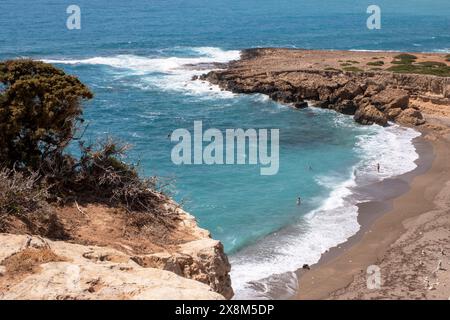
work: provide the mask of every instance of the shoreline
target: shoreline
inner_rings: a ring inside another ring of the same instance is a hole
[[[356,233],[350,235],[334,246],[328,248],[325,253],[320,254],[320,260],[308,266],[314,268],[333,259],[359,241],[375,220],[379,218],[391,209],[393,200],[409,191],[409,183],[417,176],[423,174],[430,169],[434,156],[431,143],[424,138],[424,134],[418,130],[414,130],[421,134],[409,140],[408,144],[413,145],[417,155],[416,159],[408,163],[413,163],[417,166],[410,171],[405,173],[400,173],[364,184],[374,178],[365,175],[352,178],[356,185],[349,188],[351,194],[341,199],[352,198],[354,199],[344,200],[353,204],[357,221],[360,226]],[[251,287],[260,299],[291,299],[297,295],[294,283],[297,283],[304,271],[301,264],[297,264],[291,271],[284,270],[278,273],[273,273],[259,280],[251,281]],[[290,226],[286,226],[275,233],[280,235],[289,233]],[[242,295],[246,299],[253,296]],[[357,170],[358,164],[353,169]],[[344,184],[349,181],[345,181],[340,184]],[[264,292],[260,291],[264,286]],[[361,198],[370,200],[363,200]]]
[[[297,270],[299,289],[293,299],[307,300],[318,299],[350,299],[355,295],[359,299],[373,298],[365,295],[362,289],[357,292],[353,289],[349,289],[350,285],[359,282],[359,287],[363,287],[362,283],[366,278],[366,268],[371,265],[378,265],[385,259],[387,251],[410,229],[404,225],[409,220],[418,219],[423,215],[436,209],[435,198],[444,187],[445,183],[450,180],[450,176],[448,172],[450,165],[446,163],[449,152],[446,139],[435,140],[429,137],[429,132],[421,131],[423,135],[414,141],[419,156],[416,169],[403,175],[380,182],[381,189],[388,184],[395,183],[389,180],[400,181],[406,184],[406,190],[388,199],[363,203],[359,205],[358,221],[361,225],[361,229],[344,243],[331,249],[327,253],[323,254],[319,262],[311,266],[311,270],[306,271],[301,269]],[[396,272],[393,270],[383,270],[388,274]],[[365,289],[375,296],[378,292]],[[388,298],[381,295],[376,298]]]
[[[371,228],[375,222],[386,214],[393,210],[393,201],[411,191],[412,187],[411,184],[415,177],[425,174],[430,170],[434,157],[434,149],[431,143],[425,139],[421,131],[422,135],[412,140],[419,158],[415,160],[417,167],[411,171],[403,174],[387,178],[364,187],[367,193],[375,198],[372,200],[358,203],[358,221],[360,228],[357,233],[353,235],[344,242],[327,250],[326,252],[322,254],[320,259],[317,263],[310,265],[311,271],[326,265],[346,252],[359,242],[368,232],[372,232]],[[303,278],[308,277],[308,272],[301,268],[296,271],[299,283],[299,289],[295,296],[303,296],[302,284]]]
[[[425,139],[422,135],[412,140],[419,158],[414,161],[418,167],[409,172],[384,179],[364,187],[366,189],[369,189],[364,192],[374,197],[375,199],[363,202],[357,203],[358,211],[358,222],[360,225],[358,232],[339,245],[331,248],[321,256],[321,258],[314,266],[323,264],[332,260],[350,248],[356,243],[368,232],[375,221],[393,209],[393,202],[397,199],[411,190],[411,184],[415,177],[425,174],[431,168],[434,157],[434,152],[432,144]]]
[[[249,94],[258,93],[267,94],[272,100],[301,109],[307,107],[309,102],[320,108],[331,109],[344,114],[353,115],[356,122],[366,125],[377,124],[384,126],[390,121],[405,127],[412,127],[421,132],[422,136],[413,140],[419,157],[416,161],[417,167],[408,173],[391,177],[364,187],[363,195],[375,195],[375,200],[363,202],[359,201],[358,214],[359,231],[337,247],[330,249],[308,270],[299,269],[293,276],[298,284],[297,299],[336,299],[437,298],[435,292],[430,293],[439,282],[431,284],[430,279],[446,278],[444,283],[450,283],[450,276],[437,274],[450,264],[445,257],[445,250],[450,253],[450,219],[445,211],[450,205],[450,180],[448,159],[449,155],[448,142],[450,138],[450,78],[446,73],[450,65],[444,54],[422,53],[374,52],[306,50],[274,48],[243,50],[240,60],[233,61],[224,69],[211,72],[198,77],[229,92]],[[383,271],[382,281],[386,284],[378,290],[368,292],[366,281],[367,266],[378,264]],[[421,66],[434,64],[441,66],[442,75],[434,70],[424,70]],[[439,297],[448,299],[450,292],[444,284]],[[288,274],[275,275],[288,287],[293,287],[285,278]],[[285,292],[276,291],[272,298],[281,298]],[[431,231],[424,228],[433,224]],[[429,255],[425,261],[422,256]]]

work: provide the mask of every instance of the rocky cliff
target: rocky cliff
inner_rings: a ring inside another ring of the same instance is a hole
[[[168,198],[166,204],[165,230],[157,231],[154,222],[149,223],[141,217],[132,221],[130,214],[116,209],[95,205],[76,206],[58,209],[58,222],[68,236],[65,241],[53,241],[45,237],[24,235],[18,221],[11,221],[11,233],[0,234],[0,299],[220,299],[231,298],[233,294],[229,273],[230,265],[220,242],[211,238],[209,232],[198,227],[196,220]],[[143,225],[136,228],[136,221]]]
[[[260,93],[269,95],[273,100],[290,104],[298,108],[307,107],[306,100],[318,107],[332,109],[345,114],[354,115],[355,121],[364,124],[373,124],[386,125],[389,120],[409,125],[422,125],[425,121],[416,102],[431,102],[437,104],[450,105],[450,78],[420,74],[405,74],[382,71],[361,70],[357,72],[338,70],[334,68],[326,67],[328,62],[332,63],[341,57],[342,52],[315,52],[299,50],[273,49],[252,49],[243,52],[241,60],[230,63],[227,69],[223,70],[213,71],[200,77],[200,80],[206,80],[227,90],[237,93]],[[361,63],[369,58],[367,53],[347,53],[347,57],[354,59],[352,63]],[[433,55],[433,59],[441,57]],[[386,56],[390,53],[381,53]]]
[[[0,295],[0,299],[58,299],[157,299],[225,299],[222,295],[215,292],[207,285],[196,281],[187,279],[175,273],[157,268],[145,267],[133,261],[137,258],[114,249],[94,246],[86,246],[59,241],[51,241],[45,238],[22,235],[0,234]]]

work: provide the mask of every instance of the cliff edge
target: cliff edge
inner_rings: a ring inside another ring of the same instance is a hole
[[[56,208],[59,230],[56,234],[61,235],[63,229],[66,239],[57,241],[38,235],[27,235],[26,225],[16,219],[11,219],[7,222],[9,233],[0,233],[0,299],[225,299],[234,296],[229,275],[230,265],[220,242],[211,238],[209,232],[198,227],[195,219],[167,197],[165,208],[167,214],[160,224],[147,220],[144,216],[132,218],[128,212],[98,204],[72,205]]]

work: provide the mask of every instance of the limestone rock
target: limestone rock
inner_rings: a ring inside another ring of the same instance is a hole
[[[375,123],[380,125],[383,126],[387,125],[388,120],[385,114],[384,114],[380,111],[374,106],[373,105],[369,105],[365,107],[360,107],[356,112],[354,116],[355,121],[362,124],[369,125],[373,124]]]
[[[229,276],[229,273],[231,269],[227,256],[225,255],[222,243],[216,240],[206,238],[180,245],[179,254],[193,258],[191,266],[186,264],[192,260],[178,259],[179,263],[182,261],[181,265],[184,265],[184,275],[189,278],[208,284],[214,291],[220,293],[226,298],[230,298],[234,295],[231,285],[231,280]]]
[[[405,109],[408,107],[409,101],[409,95],[407,91],[399,89],[388,88],[371,97],[371,103],[375,106],[380,110],[388,110],[392,108],[396,108]]]
[[[411,125],[416,126],[424,124],[425,122],[421,113],[417,110],[412,108],[409,108],[404,110],[397,116],[396,121],[401,124],[407,125]]]
[[[344,114],[351,115],[355,114],[355,113],[357,109],[357,105],[351,100],[345,100],[336,105],[333,109],[339,112]]]
[[[86,246],[59,241],[55,242],[47,239],[22,235],[0,234],[0,265],[5,265],[0,278],[0,299],[165,299],[223,299],[223,296],[213,291],[210,286],[193,280],[182,277],[172,272],[153,268],[145,268],[136,263],[127,255],[114,249],[91,246]],[[58,259],[35,265],[32,271],[19,273],[14,270],[15,265],[8,265],[9,258],[19,254],[25,250],[43,250],[44,247],[52,252]]]

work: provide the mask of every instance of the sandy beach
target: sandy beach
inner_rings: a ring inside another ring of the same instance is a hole
[[[449,136],[436,137],[434,132],[424,132],[425,139],[431,143],[433,154],[431,167],[427,170],[427,163],[421,163],[417,170],[426,170],[412,178],[407,192],[391,201],[392,209],[380,215],[380,208],[368,206],[360,208],[360,217],[379,214],[375,220],[362,222],[362,231],[339,248],[335,248],[325,255],[319,263],[300,275],[298,299],[450,299],[449,253],[450,249],[450,217],[449,213],[450,189]],[[381,272],[381,289],[367,289],[367,268],[371,265],[377,265]]]

